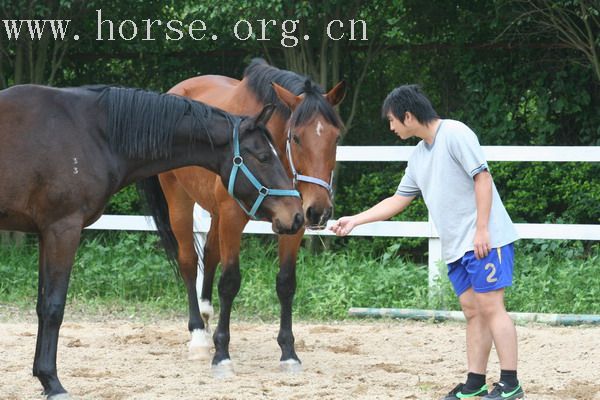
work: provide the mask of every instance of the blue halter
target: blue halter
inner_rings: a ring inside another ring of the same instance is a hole
[[[256,213],[266,196],[290,196],[300,198],[299,191],[295,190],[270,189],[261,184],[247,167],[244,163],[243,159],[240,154],[239,145],[239,127],[241,122],[240,118],[235,120],[233,132],[233,167],[230,176],[228,187],[228,193],[237,201],[240,206],[252,219],[256,219]],[[236,179],[239,169],[258,191],[258,196],[249,212],[242,203],[242,202],[237,199],[234,194],[235,179]]]

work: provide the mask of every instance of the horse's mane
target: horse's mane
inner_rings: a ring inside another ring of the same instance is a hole
[[[331,124],[337,128],[342,128],[343,123],[334,109],[326,100],[323,95],[325,91],[318,85],[306,77],[293,72],[276,68],[270,65],[264,60],[260,58],[254,58],[244,72],[244,76],[247,80],[249,87],[259,102],[266,104],[271,103],[276,105],[276,111],[286,119],[290,118],[291,112],[285,104],[280,101],[272,87],[271,82],[279,84],[296,95],[304,94],[305,98],[294,112],[290,123],[293,128],[311,120],[315,115],[320,114]]]
[[[208,141],[212,147],[215,141],[219,144],[227,143],[231,139],[230,130],[209,130],[211,119],[220,117],[225,119],[232,129],[236,117],[221,110],[183,97],[167,94],[159,94],[137,89],[121,88],[102,86],[90,86],[83,88],[98,93],[98,100],[107,112],[107,134],[109,143],[113,151],[123,154],[130,158],[155,159],[171,156],[174,133],[184,115],[190,115],[189,140],[191,150],[195,141]],[[168,259],[178,275],[175,259],[178,253],[178,243],[172,231],[168,211],[168,206],[157,176],[152,176],[137,182],[137,187],[154,220]]]
[[[216,131],[209,129],[209,123],[213,117],[222,117],[232,126],[235,117],[219,109],[179,96],[168,94],[160,94],[138,89],[110,87],[106,86],[95,86],[85,88],[99,93],[99,101],[106,107],[108,119],[107,130],[110,145],[114,151],[121,153],[133,158],[147,158],[154,159],[171,156],[173,135],[183,116],[187,114],[192,116],[189,131],[190,144],[203,139],[205,134],[212,147],[213,143],[226,143],[230,137],[214,137]]]

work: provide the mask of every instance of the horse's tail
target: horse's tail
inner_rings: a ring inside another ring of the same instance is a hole
[[[178,247],[178,243],[172,230],[169,215],[168,204],[165,197],[159,182],[158,176],[153,176],[137,182],[137,188],[140,195],[145,202],[154,221],[160,238],[161,243],[166,252],[168,261],[174,269],[176,275],[179,275],[179,270],[177,266]]]

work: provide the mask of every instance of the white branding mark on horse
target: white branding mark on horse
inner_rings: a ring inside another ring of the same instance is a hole
[[[322,133],[323,126],[320,120],[317,123],[316,132],[317,136],[321,136],[321,131]]]
[[[79,172],[77,167],[73,167],[73,174],[75,175],[79,173],[77,172]],[[78,160],[75,156],[73,159],[73,164],[76,165],[78,164]]]

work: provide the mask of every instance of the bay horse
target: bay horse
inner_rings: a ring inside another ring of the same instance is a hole
[[[177,84],[169,92],[204,102],[233,113],[252,113],[269,103],[276,104],[276,110],[268,125],[278,151],[283,157],[285,168],[301,193],[306,224],[309,229],[323,229],[332,214],[332,195],[331,184],[336,161],[336,148],[343,124],[333,107],[341,102],[345,94],[345,82],[340,82],[327,93],[310,80],[293,72],[277,69],[261,59],[254,59],[246,69],[241,81],[229,77],[212,75],[195,77]],[[187,167],[160,174],[159,179],[167,200],[174,234],[178,243],[177,261],[187,290],[189,304],[190,358],[206,359],[210,353],[209,320],[213,315],[212,290],[217,263],[222,262],[222,273],[218,285],[220,304],[220,315],[213,339],[215,347],[212,368],[216,376],[230,376],[234,374],[229,353],[229,327],[232,304],[241,284],[239,257],[242,232],[250,217],[239,207],[213,173],[202,168]],[[279,235],[279,271],[276,282],[276,289],[281,306],[280,327],[277,339],[281,349],[280,367],[284,370],[292,372],[301,370],[301,363],[295,351],[292,327],[292,304],[296,286],[296,258],[304,232],[302,228],[296,235]],[[195,202],[209,212],[212,220],[204,250],[204,270],[200,302],[198,299],[196,282],[198,256],[194,245],[193,224],[193,208]],[[213,191],[198,190],[212,185]]]
[[[56,363],[58,336],[63,317],[69,279],[82,229],[99,218],[110,196],[131,182],[142,180],[141,188],[150,204],[158,226],[167,232],[169,223],[166,205],[156,174],[170,169],[190,165],[198,165],[213,171],[223,183],[233,187],[236,198],[248,208],[260,194],[250,179],[239,174],[235,182],[231,182],[232,171],[241,168],[251,171],[253,178],[275,191],[283,191],[282,197],[266,196],[257,211],[259,217],[272,221],[274,231],[281,233],[294,233],[304,224],[301,203],[274,149],[265,125],[274,110],[274,106],[266,106],[254,117],[238,117],[201,103],[177,96],[123,88],[97,87],[66,88],[62,89],[32,85],[20,85],[0,91],[0,213],[0,229],[36,233],[39,238],[39,265],[37,306],[38,330],[32,374],[39,379],[49,400],[70,399],[58,378]]]

